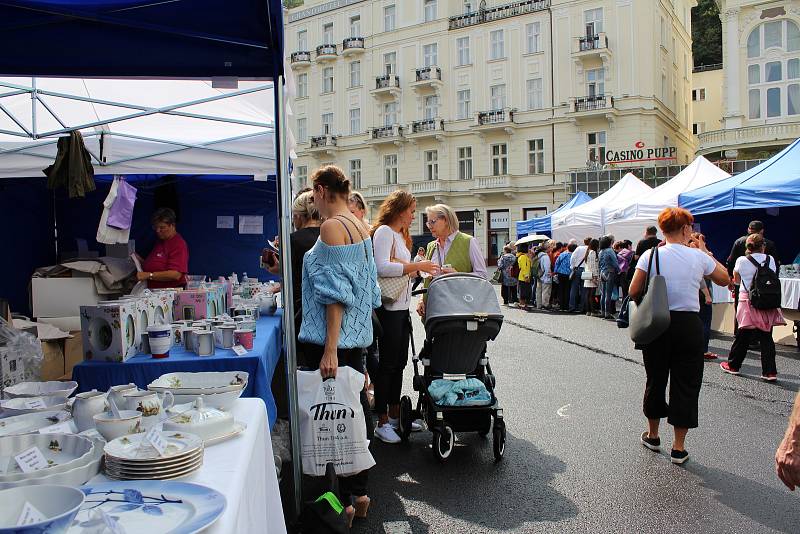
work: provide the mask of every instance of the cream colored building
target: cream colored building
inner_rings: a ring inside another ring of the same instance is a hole
[[[723,104],[723,83],[724,75],[723,68],[721,64],[695,68],[692,75],[691,108],[693,119],[692,129],[699,147],[699,136],[708,131],[718,130],[722,128]]]
[[[297,86],[297,96],[291,103],[295,118],[294,131],[300,145],[294,173],[302,182],[321,164],[334,163],[346,170],[374,209],[391,190],[402,186],[415,194],[420,207],[442,201],[456,208],[464,230],[476,235],[491,262],[505,242],[516,237],[515,222],[552,211],[565,200],[569,182],[596,196],[611,186],[613,168],[688,163],[695,156],[690,102],[691,66],[690,10],[695,0],[529,0],[510,3],[455,0],[306,0],[305,5],[288,11],[286,23],[286,47]],[[417,236],[426,231],[421,212],[411,232]]]
[[[735,159],[752,159],[768,156],[800,137],[800,3],[796,0],[769,1],[759,0],[716,0],[721,12],[724,68],[722,121],[719,128],[707,128],[705,132],[698,135],[698,154]]]

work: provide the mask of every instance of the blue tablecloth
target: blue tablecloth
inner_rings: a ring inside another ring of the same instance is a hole
[[[123,363],[92,361],[83,361],[74,367],[72,378],[79,383],[78,392],[87,391],[94,389],[104,391],[113,385],[133,383],[142,389],[163,374],[175,372],[228,371],[244,371],[249,373],[249,380],[242,397],[259,397],[265,401],[271,429],[276,419],[276,406],[271,391],[271,385],[274,369],[283,352],[282,315],[280,309],[275,316],[260,318],[257,324],[257,336],[254,341],[253,349],[243,356],[236,356],[232,350],[217,348],[213,356],[201,357],[178,346],[171,348],[169,357],[164,359],[154,359],[149,355],[140,354]]]

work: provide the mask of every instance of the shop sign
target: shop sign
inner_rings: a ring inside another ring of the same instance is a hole
[[[490,225],[490,229],[509,229],[509,211],[495,211],[490,213],[490,218],[489,223]]]
[[[289,23],[324,13],[364,1],[365,0],[336,0],[296,12],[289,15]]]
[[[639,141],[635,143],[633,149],[622,150],[618,151],[612,150],[607,150],[605,154],[605,159],[606,163],[632,163],[652,161],[664,161],[677,159],[677,147],[646,147],[645,142]]]

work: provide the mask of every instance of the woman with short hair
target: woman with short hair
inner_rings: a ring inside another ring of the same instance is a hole
[[[641,300],[648,276],[654,276],[657,269],[666,282],[670,321],[669,327],[652,342],[641,347],[647,377],[642,408],[648,421],[648,428],[640,437],[641,443],[650,450],[660,451],[659,427],[661,418],[666,418],[675,429],[671,455],[672,463],[681,464],[688,460],[688,453],[685,448],[685,440],[688,430],[698,426],[698,404],[703,372],[703,328],[699,313],[698,293],[706,275],[717,285],[726,286],[731,283],[726,268],[716,260],[707,248],[704,239],[692,239],[693,215],[683,208],[665,208],[658,217],[658,223],[666,241],[666,245],[648,250],[641,255],[629,291],[630,299]],[[657,262],[650,263],[650,257],[657,248]],[[669,384],[669,404],[666,397],[667,384]]]
[[[501,295],[505,305],[514,304],[517,300],[517,285],[518,279],[511,275],[511,267],[515,264],[517,259],[511,246],[505,245],[503,251],[503,255],[499,258],[497,268],[501,273]]]
[[[151,217],[152,227],[156,234],[158,239],[150,253],[142,263],[142,271],[137,273],[137,280],[146,282],[149,289],[172,288],[185,288],[187,282],[189,251],[185,241],[176,229],[177,218],[175,212],[169,208],[158,208]]]

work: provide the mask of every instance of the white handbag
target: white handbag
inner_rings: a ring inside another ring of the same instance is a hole
[[[410,276],[407,274],[396,277],[378,277],[377,281],[381,292],[381,299],[384,304],[390,304],[396,302],[403,294],[407,290],[410,280]],[[394,257],[395,245],[393,240],[390,256],[390,260]]]

